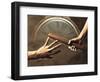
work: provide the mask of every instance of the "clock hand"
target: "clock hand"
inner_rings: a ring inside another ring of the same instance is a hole
[[[58,40],[60,42],[66,44],[64,45],[72,46],[68,44],[68,42],[69,40],[61,36],[51,33],[49,33],[48,36],[53,39]],[[86,46],[82,45],[73,43],[75,44],[73,44],[76,48],[81,49],[82,49]]]

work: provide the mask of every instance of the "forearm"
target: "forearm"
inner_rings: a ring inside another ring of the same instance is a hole
[[[36,55],[36,51],[28,51],[28,59],[32,59],[32,58],[36,57],[37,53]]]
[[[83,37],[86,33],[88,30],[88,25],[87,20],[83,28],[78,37],[81,39],[82,37],[83,39]]]

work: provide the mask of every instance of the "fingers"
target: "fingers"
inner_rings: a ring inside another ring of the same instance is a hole
[[[55,46],[49,49],[49,51],[51,51],[61,46],[63,44],[60,43]]]
[[[68,44],[71,44],[71,40],[70,41],[69,39]]]
[[[72,39],[68,41],[68,45],[73,45],[73,44],[75,41],[76,40]]]
[[[68,41],[69,46],[70,45],[72,45],[74,43],[79,43],[79,39],[78,38],[74,38]]]
[[[50,38],[48,37],[47,36],[46,43],[45,41],[44,46],[46,46]]]
[[[76,40],[74,39],[70,39],[68,42],[69,46],[70,45]]]
[[[55,40],[55,41],[51,43],[48,47],[48,48],[52,46],[59,41],[57,40]]]

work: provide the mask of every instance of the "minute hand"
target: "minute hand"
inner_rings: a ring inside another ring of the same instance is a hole
[[[70,46],[68,43],[69,40],[61,36],[51,33],[49,33],[48,36],[53,39],[55,40],[59,40],[58,41],[65,44],[66,45]],[[86,46],[84,45],[82,45],[74,43],[73,45],[77,48],[82,49]]]

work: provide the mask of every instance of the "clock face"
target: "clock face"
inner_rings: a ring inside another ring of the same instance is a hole
[[[69,40],[70,39],[76,37],[79,33],[79,32],[75,24],[67,18],[57,17],[51,17],[49,18],[48,18],[41,23],[38,28],[35,34],[35,39],[34,43],[35,49],[37,49],[43,45],[45,43],[46,39],[47,38],[49,33],[53,33],[57,35],[59,35]],[[50,44],[53,40],[50,40],[52,41],[49,41]]]

